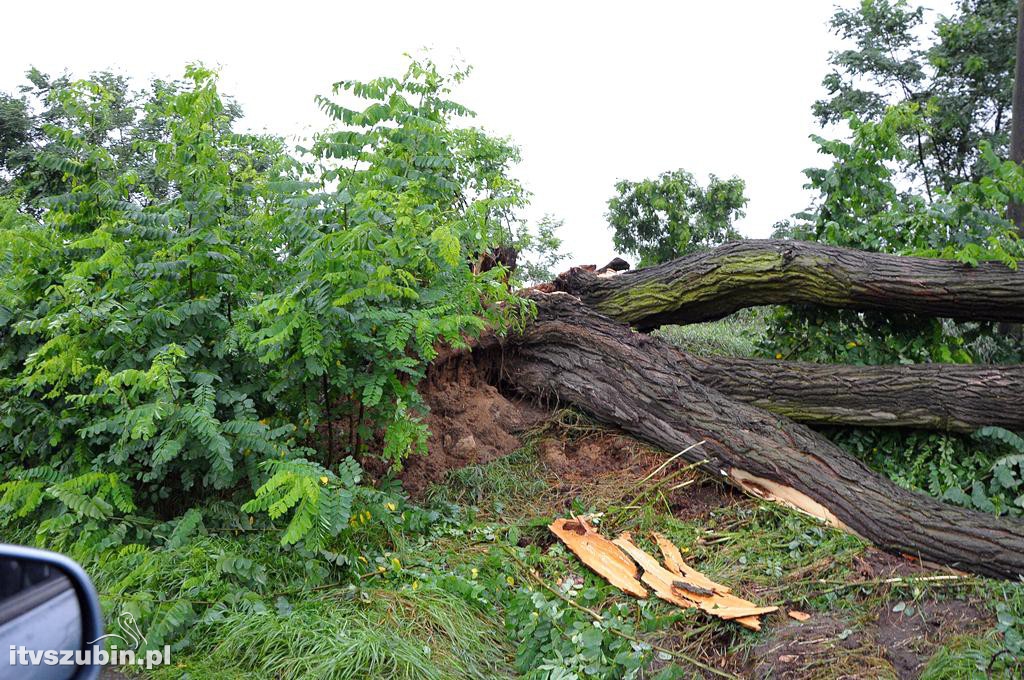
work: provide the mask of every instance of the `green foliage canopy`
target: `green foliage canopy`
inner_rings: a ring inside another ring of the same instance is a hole
[[[38,128],[45,140],[23,166],[7,166],[14,191],[0,206],[0,452],[4,465],[0,504],[10,518],[41,512],[46,533],[111,537],[104,527],[119,525],[121,538],[141,526],[130,514],[171,517],[204,498],[246,496],[260,489],[250,508],[276,516],[294,510],[284,542],[324,546],[348,528],[353,489],[360,473],[351,456],[378,455],[394,468],[425,445],[424,408],[416,387],[440,342],[459,346],[486,327],[501,331],[523,322],[531,308],[505,285],[501,268],[477,275],[467,266],[471,256],[505,239],[527,197],[508,172],[519,156],[512,143],[455,123],[471,113],[446,96],[465,73],[443,76],[431,62],[412,62],[404,77],[339,83],[334,90],[362,107],[318,99],[335,123],[294,157],[277,138],[235,132],[237,112],[219,92],[215,72],[192,65],[181,82],[161,86],[153,97],[125,104],[122,87],[103,78],[52,83],[45,100],[60,116]],[[111,147],[109,131],[129,129],[130,145]],[[51,180],[39,185],[25,167],[44,169]]]
[[[613,243],[619,251],[636,255],[640,258],[639,266],[653,265],[741,237],[732,225],[734,221],[742,217],[748,200],[744,195],[745,183],[737,177],[722,180],[711,174],[707,187],[701,187],[691,173],[681,169],[663,173],[656,178],[638,181],[622,180],[616,184],[616,194],[608,202],[607,220],[613,229]]]

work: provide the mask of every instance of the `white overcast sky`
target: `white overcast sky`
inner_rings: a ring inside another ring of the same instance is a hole
[[[450,2],[242,2],[178,0],[174,2],[19,2],[3,8],[6,29],[0,48],[0,90],[14,91],[30,64],[52,75],[69,68],[77,76],[108,67],[139,78],[180,76],[186,62],[199,60],[222,69],[222,88],[244,105],[246,126],[292,137],[310,134],[326,122],[311,100],[337,80],[399,73],[404,67],[403,53],[429,48],[441,64],[456,54],[475,69],[454,98],[478,112],[477,124],[512,138],[522,147],[523,161],[517,173],[533,194],[532,218],[549,211],[565,220],[563,235],[573,263],[604,263],[614,254],[603,211],[618,178],[638,179],[676,168],[687,168],[703,183],[708,173],[745,179],[750,203],[739,230],[751,237],[767,237],[774,222],[808,206],[802,168],[823,163],[808,135],[817,131],[809,107],[821,95],[828,51],[840,45],[825,26],[834,9],[829,0],[690,0],[670,2]],[[927,5],[948,13],[953,0],[933,0]]]

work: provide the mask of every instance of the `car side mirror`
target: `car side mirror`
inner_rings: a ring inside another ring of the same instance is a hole
[[[97,594],[89,578],[76,562],[57,553],[20,546],[0,544],[0,678],[15,678],[29,680],[93,680],[99,677],[101,668],[95,652],[103,648],[101,611]]]

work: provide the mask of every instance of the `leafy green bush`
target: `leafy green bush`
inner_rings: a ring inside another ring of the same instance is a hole
[[[465,265],[470,254],[485,251],[505,236],[501,223],[525,201],[521,187],[504,175],[518,152],[504,140],[495,140],[478,131],[452,127],[453,118],[471,113],[446,97],[452,84],[465,76],[460,71],[445,79],[431,65],[414,62],[404,78],[338,83],[334,92],[371,103],[359,111],[322,96],[318,103],[339,125],[317,136],[276,224],[280,240],[282,281],[254,305],[246,345],[266,367],[269,391],[280,415],[292,422],[344,421],[351,453],[362,454],[367,448],[396,466],[409,453],[423,450],[427,431],[419,420],[424,408],[416,387],[439,342],[464,347],[464,339],[489,327],[500,332],[522,321],[529,309],[525,301],[509,293],[500,268],[478,275]],[[329,455],[334,455],[339,442],[328,442]]]
[[[281,541],[325,548],[347,530],[359,467],[350,456],[378,456],[393,468],[424,447],[426,433],[417,385],[440,343],[459,346],[486,328],[501,332],[527,319],[530,304],[510,293],[501,268],[480,274],[470,268],[471,257],[507,240],[526,193],[507,173],[519,154],[510,143],[455,123],[471,113],[446,96],[466,73],[441,74],[431,62],[412,62],[404,77],[339,83],[334,92],[366,106],[352,109],[325,97],[317,100],[336,123],[293,157],[279,139],[234,132],[237,111],[218,91],[215,73],[200,66],[189,67],[183,81],[159,88],[146,104],[133,107],[103,79],[55,82],[46,98],[62,115],[39,127],[44,139],[30,165],[54,172],[53,192],[16,209],[19,193],[0,200],[0,458],[0,507],[12,521],[37,513],[43,534],[80,534],[107,546],[131,540],[139,517],[171,518],[208,498],[242,499],[259,489],[247,509],[293,515]],[[130,153],[110,142],[108,119],[135,132]]]

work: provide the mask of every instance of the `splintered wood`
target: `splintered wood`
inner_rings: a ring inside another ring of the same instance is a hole
[[[652,589],[657,597],[683,608],[694,607],[725,620],[730,620],[753,630],[760,630],[760,615],[778,610],[776,606],[759,607],[732,594],[729,588],[713,581],[686,564],[678,548],[663,535],[655,533],[654,537],[663,556],[664,566],[655,558],[635,545],[629,532],[622,534],[612,542],[605,539],[583,518],[557,519],[549,528],[589,567],[620,589],[639,598],[646,598],[647,592],[642,583]]]
[[[638,572],[635,564],[614,545],[602,536],[583,518],[557,519],[549,528],[560,539],[579,557],[581,561],[612,584],[627,593],[639,598],[647,598],[647,591],[637,579]]]

